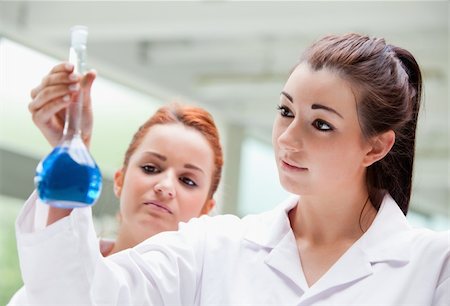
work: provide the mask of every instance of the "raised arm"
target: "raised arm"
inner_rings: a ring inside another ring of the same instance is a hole
[[[91,208],[77,208],[67,217],[43,229],[35,230],[34,222],[37,204],[35,193],[27,202],[17,220],[16,229],[20,262],[26,293],[27,304],[34,305],[194,305],[202,272],[203,240],[205,229],[201,228],[203,222],[199,220],[188,224],[185,230],[178,232],[166,232],[155,236],[134,248],[126,250],[105,258],[100,253],[91,215]]]

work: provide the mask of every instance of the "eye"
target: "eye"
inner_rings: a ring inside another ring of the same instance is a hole
[[[180,177],[179,180],[184,184],[190,187],[196,187],[197,185],[194,181],[187,177]]]
[[[286,117],[293,118],[294,116],[293,114],[288,107],[282,105],[278,105],[277,108],[279,112],[282,117]]]
[[[160,173],[160,170],[156,167],[152,165],[143,165],[145,166],[141,166],[142,171],[147,174],[153,174]]]
[[[334,129],[331,125],[324,121],[320,119],[318,119],[313,122],[313,126],[318,130],[323,132],[327,132],[335,130]]]

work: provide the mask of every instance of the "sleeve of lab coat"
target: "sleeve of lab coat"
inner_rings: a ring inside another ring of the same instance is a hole
[[[43,229],[36,229],[34,222],[37,205],[42,205],[32,196],[27,202],[17,220],[16,227],[20,263],[28,301],[30,305],[52,305],[79,304],[90,305],[94,304],[123,305],[147,305],[194,304],[200,273],[198,262],[201,262],[202,250],[196,247],[195,243],[204,231],[199,229],[200,220],[198,220],[182,227],[186,230],[175,232],[168,232],[155,236],[136,247],[113,255],[107,258],[101,256],[92,220],[91,208],[75,208],[70,215]]]
[[[441,272],[439,276],[438,284],[435,292],[432,305],[439,306],[445,306],[449,305],[450,301],[450,245],[449,243],[450,233],[448,230],[445,234],[447,239],[444,242],[446,246],[445,255],[443,265]]]
[[[11,298],[9,302],[8,301],[7,306],[17,306],[22,305],[20,306],[28,305],[26,294],[25,287],[21,287]]]
[[[450,278],[448,278],[442,282],[437,288],[435,292],[435,294],[432,305],[439,306],[447,306],[450,300]]]
[[[46,224],[48,212],[48,205],[41,205],[37,206],[28,207],[28,216],[34,216],[28,219],[27,225],[23,224],[26,227],[27,231],[35,231],[44,228]],[[14,306],[18,305],[23,306],[28,304],[27,294],[25,286],[22,286],[11,298],[7,305],[10,306]],[[30,205],[28,203],[36,201],[37,197],[36,191],[32,193],[25,206]]]

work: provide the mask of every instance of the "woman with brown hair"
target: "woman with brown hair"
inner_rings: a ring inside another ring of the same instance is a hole
[[[38,303],[106,304],[117,305],[415,305],[447,305],[449,300],[450,255],[449,234],[411,228],[405,218],[410,200],[417,118],[420,106],[422,81],[420,69],[413,56],[404,49],[387,44],[384,40],[357,34],[324,37],[309,47],[290,75],[282,91],[273,130],[273,143],[281,184],[288,191],[296,195],[269,212],[240,219],[233,216],[202,217],[193,219],[175,232],[161,233],[131,249],[103,259],[92,245],[92,224],[89,213],[83,209],[76,209],[70,214],[84,224],[68,224],[66,217],[54,223],[65,232],[54,236],[50,227],[41,232],[32,232],[20,226],[30,218],[23,214],[18,219],[19,252],[22,266],[32,290],[29,300]],[[65,249],[60,253],[44,251],[49,247]],[[70,250],[69,246],[75,243],[80,249]],[[28,201],[25,211],[36,204]]]

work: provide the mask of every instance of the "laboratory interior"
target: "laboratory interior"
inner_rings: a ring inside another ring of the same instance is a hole
[[[419,118],[412,197],[408,219],[413,226],[441,230],[450,229],[449,87],[449,5],[447,1],[382,1],[343,2],[337,1],[302,2],[206,1],[146,1],[130,2],[100,1],[0,1],[0,304],[4,305],[22,284],[17,256],[14,226],[15,219],[24,202],[35,188],[33,180],[38,162],[52,150],[33,122],[28,107],[31,89],[36,86],[55,64],[68,59],[69,29],[75,25],[85,25],[89,28],[87,65],[97,71],[98,77],[92,89],[94,127],[90,150],[103,173],[103,188],[100,198],[93,208],[98,233],[104,237],[114,237],[117,220],[118,201],[111,190],[114,171],[121,166],[123,156],[133,133],[160,105],[173,101],[202,106],[211,112],[219,127],[225,158],[223,177],[215,197],[217,205],[212,214],[230,213],[242,216],[268,210],[290,195],[280,187],[271,141],[272,126],[280,93],[293,65],[307,46],[324,35],[356,32],[386,38],[387,42],[407,48],[416,56],[424,76],[423,108]]]

